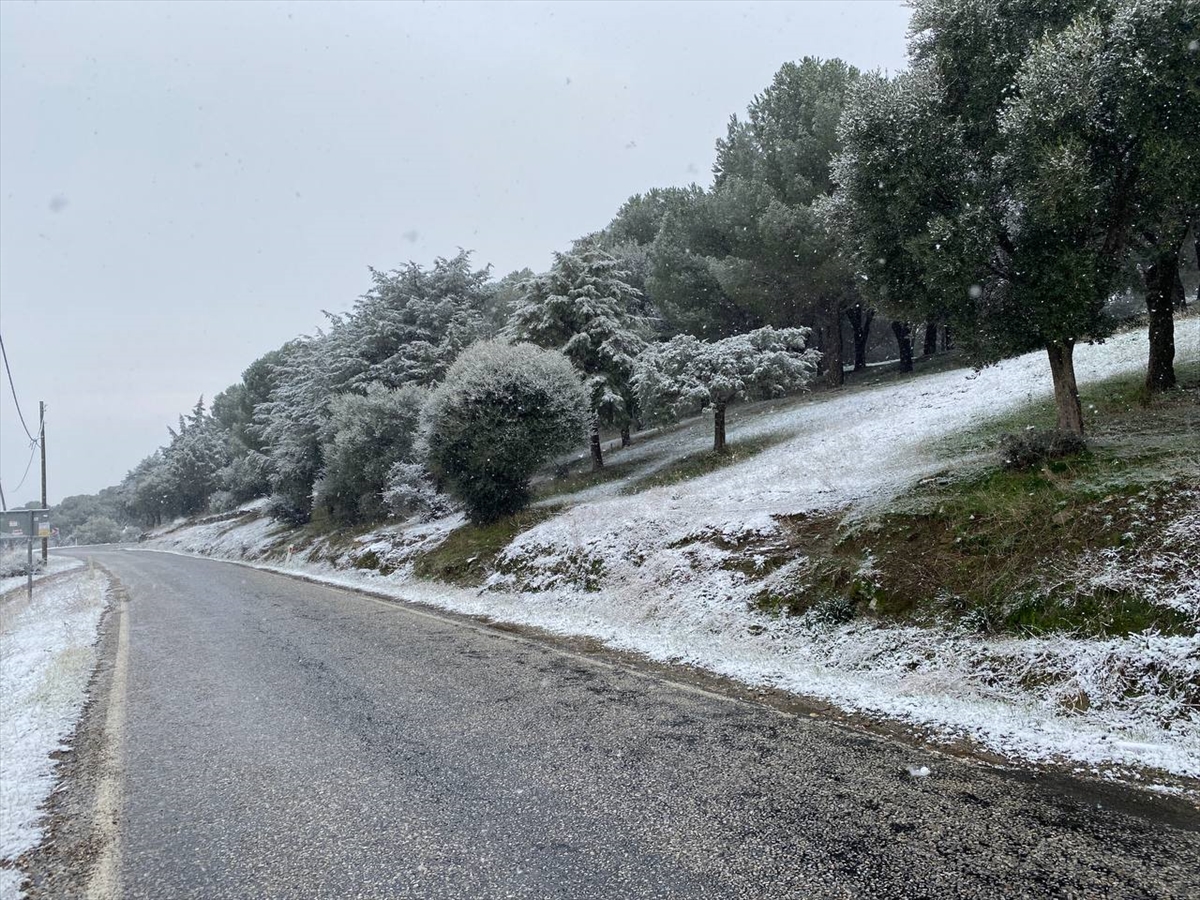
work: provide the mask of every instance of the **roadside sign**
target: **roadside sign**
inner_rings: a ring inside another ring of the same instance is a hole
[[[35,537],[39,538],[51,536],[52,530],[50,520],[50,511],[45,509],[5,510],[0,516],[0,537],[13,539]]]

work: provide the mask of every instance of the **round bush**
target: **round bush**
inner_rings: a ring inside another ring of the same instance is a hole
[[[581,444],[590,419],[588,398],[576,370],[560,352],[540,349],[533,345],[490,341],[474,344],[453,363],[441,385],[435,390],[424,412],[428,463],[432,471],[464,505],[472,522],[489,523],[523,508],[530,500],[529,482],[535,471],[555,456]]]

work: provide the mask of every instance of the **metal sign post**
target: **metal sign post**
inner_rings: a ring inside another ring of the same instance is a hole
[[[48,509],[25,509],[21,510],[6,510],[0,513],[0,539],[15,541],[25,538],[27,545],[27,592],[31,601],[33,594],[33,550],[35,538],[47,538],[51,536],[50,514]]]

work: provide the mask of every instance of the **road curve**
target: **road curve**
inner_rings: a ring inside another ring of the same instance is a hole
[[[90,554],[125,586],[128,647],[123,729],[125,756],[119,795],[119,880],[124,898],[250,897],[485,898],[1163,897],[1200,897],[1200,820],[1178,804],[1007,772],[922,753],[887,740],[675,684],[649,672],[443,616],[240,566],[163,554],[111,550]],[[930,768],[926,778],[909,775],[909,766]]]

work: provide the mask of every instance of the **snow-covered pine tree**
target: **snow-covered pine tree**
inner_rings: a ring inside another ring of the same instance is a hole
[[[594,415],[590,439],[594,469],[604,466],[599,435],[600,424],[626,429],[634,417],[636,400],[632,382],[635,360],[645,347],[649,323],[635,313],[641,294],[628,283],[618,261],[610,254],[591,245],[556,255],[551,270],[526,281],[522,286],[506,332],[510,338],[561,351],[585,377]]]
[[[170,491],[170,479],[162,448],[139,462],[123,479],[119,488],[122,510],[127,517],[148,527],[160,526],[166,518],[176,513]]]
[[[473,270],[469,251],[462,250],[452,258],[438,258],[429,270],[413,262],[389,273],[371,269],[372,287],[356,302],[350,313],[331,317],[327,353],[332,388],[338,391],[349,390],[361,392],[367,384],[378,383],[394,389],[406,384],[428,386],[440,381],[448,367],[462,350],[483,335],[486,328],[482,312],[488,302],[488,269]]]
[[[206,412],[204,401],[201,397],[190,414],[179,418],[179,431],[170,428],[171,440],[164,452],[166,468],[167,492],[172,498],[172,505],[178,514],[189,515],[204,509],[210,496],[218,488],[217,473],[232,460],[225,433],[214,419]]]
[[[318,333],[291,341],[280,350],[280,356],[273,368],[275,384],[268,401],[259,406],[256,413],[256,425],[266,446],[265,453],[271,464],[272,515],[287,521],[305,523],[311,514],[313,486],[322,466],[320,437],[322,427],[328,417],[328,405],[333,395],[325,334]]]
[[[648,415],[656,419],[674,419],[711,405],[714,416],[714,453],[724,453],[726,449],[725,415],[728,403],[736,399],[762,399],[779,396],[798,390],[809,384],[815,373],[820,354],[806,346],[812,333],[808,328],[764,328],[714,342],[705,342],[689,335],[679,335],[667,342],[650,346],[639,360],[634,379],[639,402]]]

